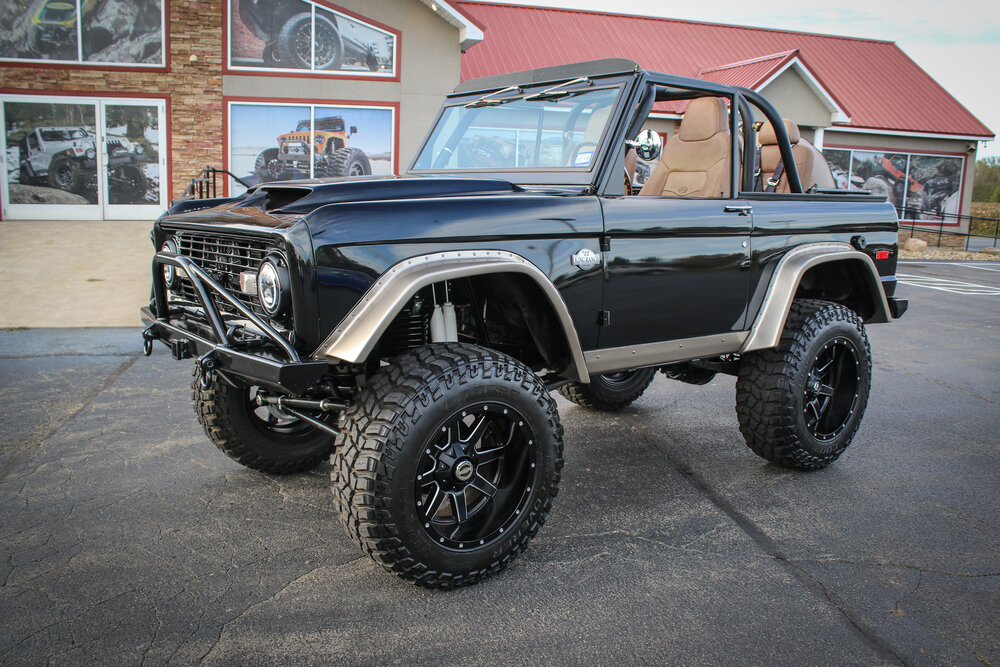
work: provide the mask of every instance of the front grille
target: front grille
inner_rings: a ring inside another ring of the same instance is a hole
[[[275,243],[263,239],[184,231],[180,231],[175,236],[180,255],[188,257],[208,273],[242,303],[266,321],[268,317],[260,306],[256,296],[240,291],[240,274],[244,272],[256,272],[267,253],[277,248]],[[172,292],[182,300],[198,303],[197,294],[189,278],[182,277]],[[223,299],[215,297],[216,304],[223,314],[237,314],[235,308]]]

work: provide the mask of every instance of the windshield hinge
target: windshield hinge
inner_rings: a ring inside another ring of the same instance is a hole
[[[610,243],[610,238],[606,235],[600,237],[600,252],[608,252],[611,250]]]
[[[611,323],[611,312],[608,310],[599,310],[598,315],[598,324],[601,326],[609,326]]]

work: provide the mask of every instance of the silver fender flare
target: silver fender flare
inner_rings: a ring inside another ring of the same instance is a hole
[[[802,278],[809,269],[820,264],[844,260],[859,263],[875,305],[875,311],[866,323],[884,323],[892,320],[887,299],[881,285],[879,274],[871,257],[845,243],[818,243],[803,245],[793,249],[783,256],[776,267],[769,284],[760,310],[740,351],[742,353],[756,350],[773,348],[778,345],[794,296]]]
[[[437,252],[405,259],[394,265],[381,275],[311,356],[315,359],[338,359],[354,364],[368,358],[378,340],[407,301],[420,289],[431,284],[456,278],[504,272],[525,274],[533,279],[543,291],[560,322],[571,354],[571,362],[561,375],[582,382],[589,382],[585,360],[573,322],[563,298],[546,274],[525,258],[511,252],[495,250]]]

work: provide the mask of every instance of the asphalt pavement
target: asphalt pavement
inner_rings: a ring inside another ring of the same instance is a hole
[[[563,484],[548,521],[525,554],[503,573],[473,587],[451,592],[421,590],[385,573],[349,540],[331,509],[327,467],[283,479],[252,472],[229,460],[204,437],[190,407],[191,362],[175,362],[161,347],[149,360],[140,356],[138,329],[31,330],[0,333],[0,664],[354,664],[415,663],[508,664],[1000,664],[1000,267],[995,264],[902,263],[900,295],[911,298],[910,311],[897,323],[870,327],[875,366],[871,399],[861,429],[843,458],[819,473],[798,473],[770,465],[745,448],[736,426],[733,379],[720,376],[704,387],[657,378],[640,401],[616,416],[589,412],[558,398],[567,438]]]

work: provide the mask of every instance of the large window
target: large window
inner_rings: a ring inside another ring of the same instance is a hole
[[[886,196],[899,212],[901,217],[909,220],[956,224],[960,208],[962,177],[964,170],[964,157],[944,155],[928,155],[893,152],[828,148],[823,151],[839,188],[862,189]]]
[[[165,17],[163,0],[37,0],[33,2],[0,2],[0,61],[48,62],[143,67],[164,67],[164,33]]]
[[[395,106],[382,106],[229,102],[228,169],[251,186],[260,182],[308,178],[345,177],[392,174],[395,170]]]
[[[375,25],[325,5],[303,0],[229,0],[229,68],[236,70],[287,72],[310,72],[341,76],[392,78],[397,76],[398,33]]]

